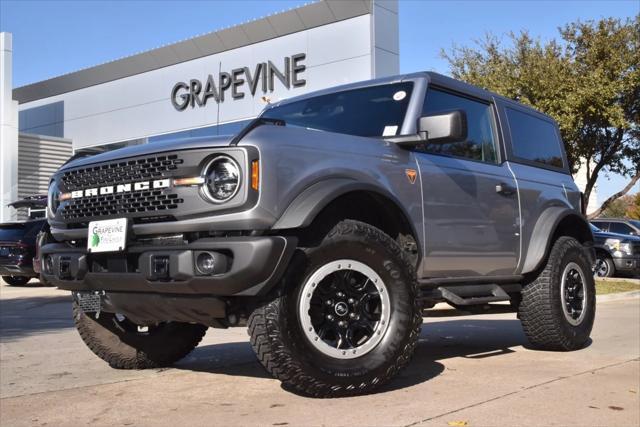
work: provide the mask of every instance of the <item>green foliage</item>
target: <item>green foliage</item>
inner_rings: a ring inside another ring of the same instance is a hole
[[[634,219],[640,220],[640,191],[633,196],[629,196],[632,197],[632,201],[625,211],[625,216],[629,218]]]
[[[631,206],[633,201],[633,197],[629,195],[625,195],[614,201],[609,204],[606,209],[602,212],[600,216],[604,217],[613,218],[622,218],[626,217],[626,212]]]
[[[587,182],[585,193],[588,199],[600,172],[612,172],[634,177],[640,169],[640,24],[640,15],[625,21],[610,18],[598,21],[576,22],[559,29],[560,40],[542,41],[531,37],[526,31],[509,34],[509,42],[506,46],[496,37],[489,34],[474,47],[453,47],[451,51],[441,53],[449,62],[452,76],[532,106],[550,115],[558,121],[572,170],[577,171],[581,159],[587,159]]]

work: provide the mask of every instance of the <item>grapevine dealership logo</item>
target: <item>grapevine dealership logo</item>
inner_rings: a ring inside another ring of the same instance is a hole
[[[217,76],[209,74],[205,82],[193,78],[188,82],[179,82],[175,84],[171,92],[171,102],[176,110],[183,111],[188,107],[204,107],[211,98],[217,103],[225,102],[225,92],[230,91],[232,99],[240,99],[244,98],[247,90],[253,97],[259,89],[264,93],[271,92],[275,89],[276,79],[286,88],[306,86],[306,80],[301,78],[301,74],[306,70],[306,66],[302,63],[306,57],[305,53],[292,55],[284,58],[283,68],[279,69],[272,61],[258,63],[253,71],[248,67],[235,68],[229,72],[219,72]]]

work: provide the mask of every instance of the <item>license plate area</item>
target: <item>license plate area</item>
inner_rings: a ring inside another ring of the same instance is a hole
[[[79,306],[84,313],[99,313],[101,310],[102,297],[100,292],[79,292],[75,294],[77,302]]]
[[[124,218],[98,221],[93,221],[89,223],[87,241],[87,251],[92,253],[115,252],[123,251],[126,247],[128,224],[128,220]]]

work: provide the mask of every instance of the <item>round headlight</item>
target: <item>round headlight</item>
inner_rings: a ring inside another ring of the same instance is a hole
[[[229,200],[235,196],[239,190],[241,177],[240,168],[236,161],[227,156],[222,155],[216,157],[207,164],[204,169],[204,174],[206,182],[203,187],[204,193],[209,200],[215,203],[223,203]]]
[[[48,192],[48,206],[50,217],[54,217],[60,204],[59,197],[59,190],[58,185],[56,181],[51,181]]]

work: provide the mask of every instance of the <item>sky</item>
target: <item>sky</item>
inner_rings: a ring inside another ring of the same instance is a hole
[[[46,79],[230,26],[303,5],[307,2],[293,0],[177,1],[60,1],[0,0],[0,30],[13,33],[14,87]],[[439,52],[454,45],[469,46],[489,32],[499,36],[526,29],[535,37],[545,40],[557,37],[559,27],[571,21],[597,19],[604,17],[627,18],[640,13],[640,0],[540,0],[536,1],[500,0],[487,1],[479,0],[399,0],[400,48],[400,73],[430,70],[448,74],[449,68]],[[624,186],[625,179],[613,175],[610,180],[600,177],[598,196],[600,202]]]

